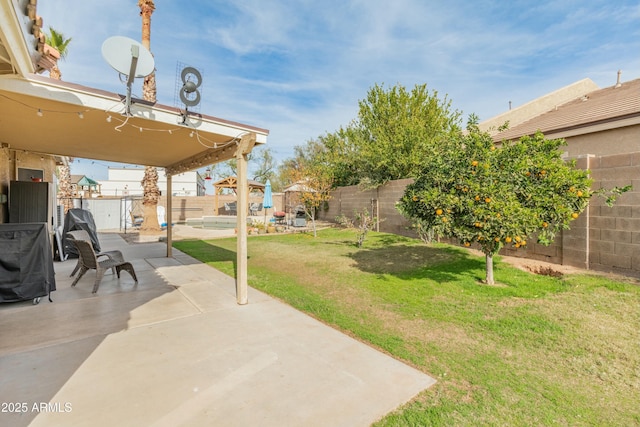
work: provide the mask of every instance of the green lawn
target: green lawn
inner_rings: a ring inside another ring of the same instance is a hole
[[[249,284],[414,366],[437,379],[438,383],[377,424],[381,426],[476,425],[509,426],[513,425],[614,426],[640,425],[640,286],[633,280],[614,280],[594,275],[572,275],[556,278],[523,272],[498,261],[495,267],[496,286],[483,285],[484,260],[461,248],[438,244],[427,246],[417,240],[383,233],[370,233],[362,249],[355,248],[354,231],[329,229],[319,232],[317,239],[307,234],[249,237]],[[175,247],[234,277],[235,238],[207,241],[181,241],[173,243]]]

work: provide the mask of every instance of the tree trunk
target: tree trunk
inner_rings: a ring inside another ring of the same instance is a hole
[[[53,79],[61,80],[61,72],[59,68],[56,63],[49,71],[49,77]]]
[[[143,223],[140,229],[141,233],[158,233],[161,229],[157,217],[157,205],[160,192],[157,185],[158,179],[157,170],[153,167],[145,166],[145,175],[142,183],[143,189]],[[138,5],[140,9],[140,14],[142,18],[142,45],[146,48],[150,50],[150,36],[151,16],[155,9],[154,0],[139,0]],[[152,102],[156,103],[156,83],[154,73],[149,76],[145,77],[143,84],[143,99]],[[171,198],[171,193],[166,196]]]
[[[156,234],[161,231],[160,225],[158,221],[157,210],[157,205],[143,205],[143,222],[140,228],[140,234]]]
[[[311,210],[311,215],[312,226],[313,230],[314,238],[317,237],[317,233],[315,219],[315,208],[312,207]]]
[[[73,208],[73,199],[72,201],[73,193],[71,187],[71,182],[70,167],[65,165],[58,167],[58,174],[59,178],[58,189],[58,198],[60,202],[64,207],[65,215],[69,209]]]
[[[147,165],[141,185],[143,186],[143,221],[140,232],[156,233],[161,231],[157,216],[157,206],[160,195],[160,191],[157,184],[158,180],[157,168],[148,166]]]
[[[494,285],[495,284],[494,280],[493,263],[493,254],[487,252],[486,257],[486,283],[490,285]]]

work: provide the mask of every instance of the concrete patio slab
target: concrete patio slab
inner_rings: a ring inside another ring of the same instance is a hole
[[[0,413],[0,425],[23,426],[303,426],[367,426],[436,382],[432,378],[252,288],[247,306],[235,304],[235,280],[178,251],[173,259],[160,256],[165,247],[162,243],[128,245],[117,235],[100,235],[103,250],[119,249],[133,260],[140,282],[136,287],[126,272],[120,280],[107,273],[97,295],[90,294],[94,277],[90,272],[72,289],[69,276],[76,260],[55,263],[58,290],[52,294],[53,303],[44,300],[37,306],[29,302],[0,305],[0,402],[25,403],[25,412]]]

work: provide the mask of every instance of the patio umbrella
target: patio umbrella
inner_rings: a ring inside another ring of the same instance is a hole
[[[266,222],[266,213],[267,208],[269,208],[273,207],[272,192],[270,180],[267,180],[265,187],[264,195],[263,200],[263,207],[265,211],[265,226],[267,225]]]

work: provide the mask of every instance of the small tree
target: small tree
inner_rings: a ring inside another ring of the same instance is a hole
[[[301,190],[298,194],[299,200],[305,211],[305,215],[311,219],[314,237],[317,237],[316,222],[316,211],[326,202],[330,199],[330,192],[332,188],[332,179],[330,175],[325,173],[321,168],[316,168],[308,164],[303,167],[294,170],[290,170],[289,178],[291,182],[300,183]]]
[[[362,247],[368,233],[374,226],[376,224],[377,218],[371,215],[365,207],[362,211],[354,210],[354,218],[352,219],[344,215],[342,215],[336,218],[336,222],[343,227],[356,229],[356,244],[358,248]]]
[[[493,284],[493,257],[505,244],[517,248],[526,247],[528,237],[536,233],[539,243],[549,245],[560,230],[569,228],[569,223],[579,216],[595,193],[590,190],[591,182],[588,171],[575,168],[575,162],[564,162],[559,147],[566,143],[562,139],[548,140],[541,133],[521,138],[519,142],[506,142],[496,148],[489,133],[481,133],[473,121],[468,127],[469,133],[444,141],[438,154],[423,170],[414,183],[407,187],[397,208],[408,218],[420,220],[438,234],[458,239],[464,246],[479,245],[486,258],[486,283]],[[614,189],[617,194],[627,189]]]

